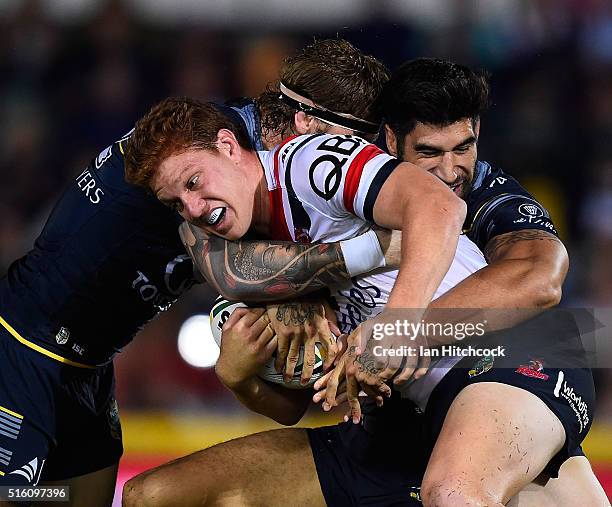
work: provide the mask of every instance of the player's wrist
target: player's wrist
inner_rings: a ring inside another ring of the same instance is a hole
[[[358,236],[344,241],[340,241],[340,245],[348,274],[352,277],[369,272],[386,265],[385,257],[375,230],[371,230]]]
[[[251,378],[223,377],[219,377],[221,381],[227,388],[236,393],[244,394],[250,389],[248,389],[251,383]]]
[[[246,385],[248,385],[249,381],[253,376],[252,374],[246,375],[237,371],[234,367],[227,366],[221,362],[216,362],[215,371],[220,381],[229,389],[233,391],[243,390]]]

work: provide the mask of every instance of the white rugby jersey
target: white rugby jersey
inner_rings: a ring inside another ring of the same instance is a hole
[[[373,207],[381,187],[393,170],[401,162],[358,136],[315,134],[290,138],[270,152],[259,152],[270,193],[270,202],[273,221],[272,239],[290,240],[303,243],[318,242],[332,242],[352,238],[367,231],[373,222]]]
[[[289,240],[302,243],[339,241],[354,237],[369,230],[373,223],[373,207],[380,190],[389,175],[400,162],[377,147],[358,137],[345,135],[317,134],[290,138],[270,152],[259,152],[270,193],[270,202],[273,219],[272,239]],[[396,279],[398,270],[388,269],[375,274],[356,277],[341,287],[332,288],[332,294],[339,306],[337,313],[339,327],[342,332],[349,332],[360,324],[383,310]],[[486,265],[483,255],[474,243],[462,234],[459,239],[457,250],[451,266],[437,290],[434,298],[439,297],[468,276]],[[423,408],[435,386],[460,358],[447,357],[432,365],[427,375],[415,382],[402,386],[402,394],[410,398]]]
[[[378,314],[382,311],[388,299],[398,274],[398,269],[388,269],[377,273],[361,275],[354,278],[342,287],[337,287],[334,293],[334,298],[338,304],[339,308],[337,312],[338,326],[343,333],[349,333],[361,323]],[[473,273],[487,265],[482,253],[474,243],[466,236],[462,234],[459,238],[456,252],[450,267],[434,295],[433,299],[438,298]]]
[[[338,326],[343,333],[349,332],[363,322],[382,312],[397,278],[398,270],[388,270],[374,274],[355,277],[343,287],[339,287],[333,295],[339,307],[337,312]],[[436,291],[433,299],[438,298],[473,273],[487,265],[482,253],[475,244],[466,236],[462,234],[459,239],[456,251],[451,266]],[[457,356],[444,356],[439,358],[431,358],[431,363],[427,374],[418,380],[394,387],[401,392],[403,397],[409,398],[424,410],[434,388],[452,367],[458,363],[462,358]]]

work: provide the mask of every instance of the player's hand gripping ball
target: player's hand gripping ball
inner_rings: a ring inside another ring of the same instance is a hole
[[[263,379],[269,382],[282,385],[287,388],[296,389],[310,388],[323,374],[323,367],[325,356],[325,351],[317,342],[315,350],[315,363],[312,376],[307,385],[301,385],[300,380],[303,366],[304,354],[303,346],[300,351],[299,356],[292,379],[288,382],[284,381],[282,373],[277,372],[274,365],[275,362],[276,352],[272,357],[263,367],[258,375]],[[249,306],[240,302],[231,302],[225,299],[220,296],[215,302],[210,313],[210,323],[213,336],[218,346],[220,346],[222,338],[222,327],[235,309]]]

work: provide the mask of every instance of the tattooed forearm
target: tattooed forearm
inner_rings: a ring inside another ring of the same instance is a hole
[[[301,302],[303,303],[284,303],[278,306],[276,316],[277,320],[287,326],[296,326],[303,325],[308,320],[312,319],[321,305]]]
[[[519,242],[528,241],[561,242],[558,238],[552,234],[541,230],[520,230],[503,234],[502,234],[493,238],[486,244],[484,252],[486,260],[490,263],[498,259],[502,252],[509,247],[510,247]]]
[[[226,298],[233,300],[266,302],[282,300],[312,292],[328,286],[332,286],[350,279],[339,243],[305,245],[287,242],[264,240],[258,241],[244,240],[233,242],[214,236],[208,237],[200,230],[194,226],[184,223],[180,227],[181,238],[198,271]]]

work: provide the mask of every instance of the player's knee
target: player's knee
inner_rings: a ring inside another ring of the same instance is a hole
[[[583,505],[595,506],[608,507],[611,505],[609,500],[606,494],[601,485],[599,485],[592,490],[584,491],[580,499]]]
[[[122,494],[122,507],[134,507],[138,505],[139,499],[142,495],[143,489],[143,481],[141,476],[136,476],[125,483],[123,487]]]
[[[172,500],[176,501],[176,495],[172,495],[172,486],[167,484],[163,479],[161,480],[153,473],[146,473],[137,476],[125,483],[123,490],[122,503],[123,507],[160,507],[172,505]]]
[[[493,493],[482,488],[468,484],[457,478],[450,477],[437,481],[424,481],[421,488],[422,503],[426,507],[503,507],[503,504],[500,498]]]

